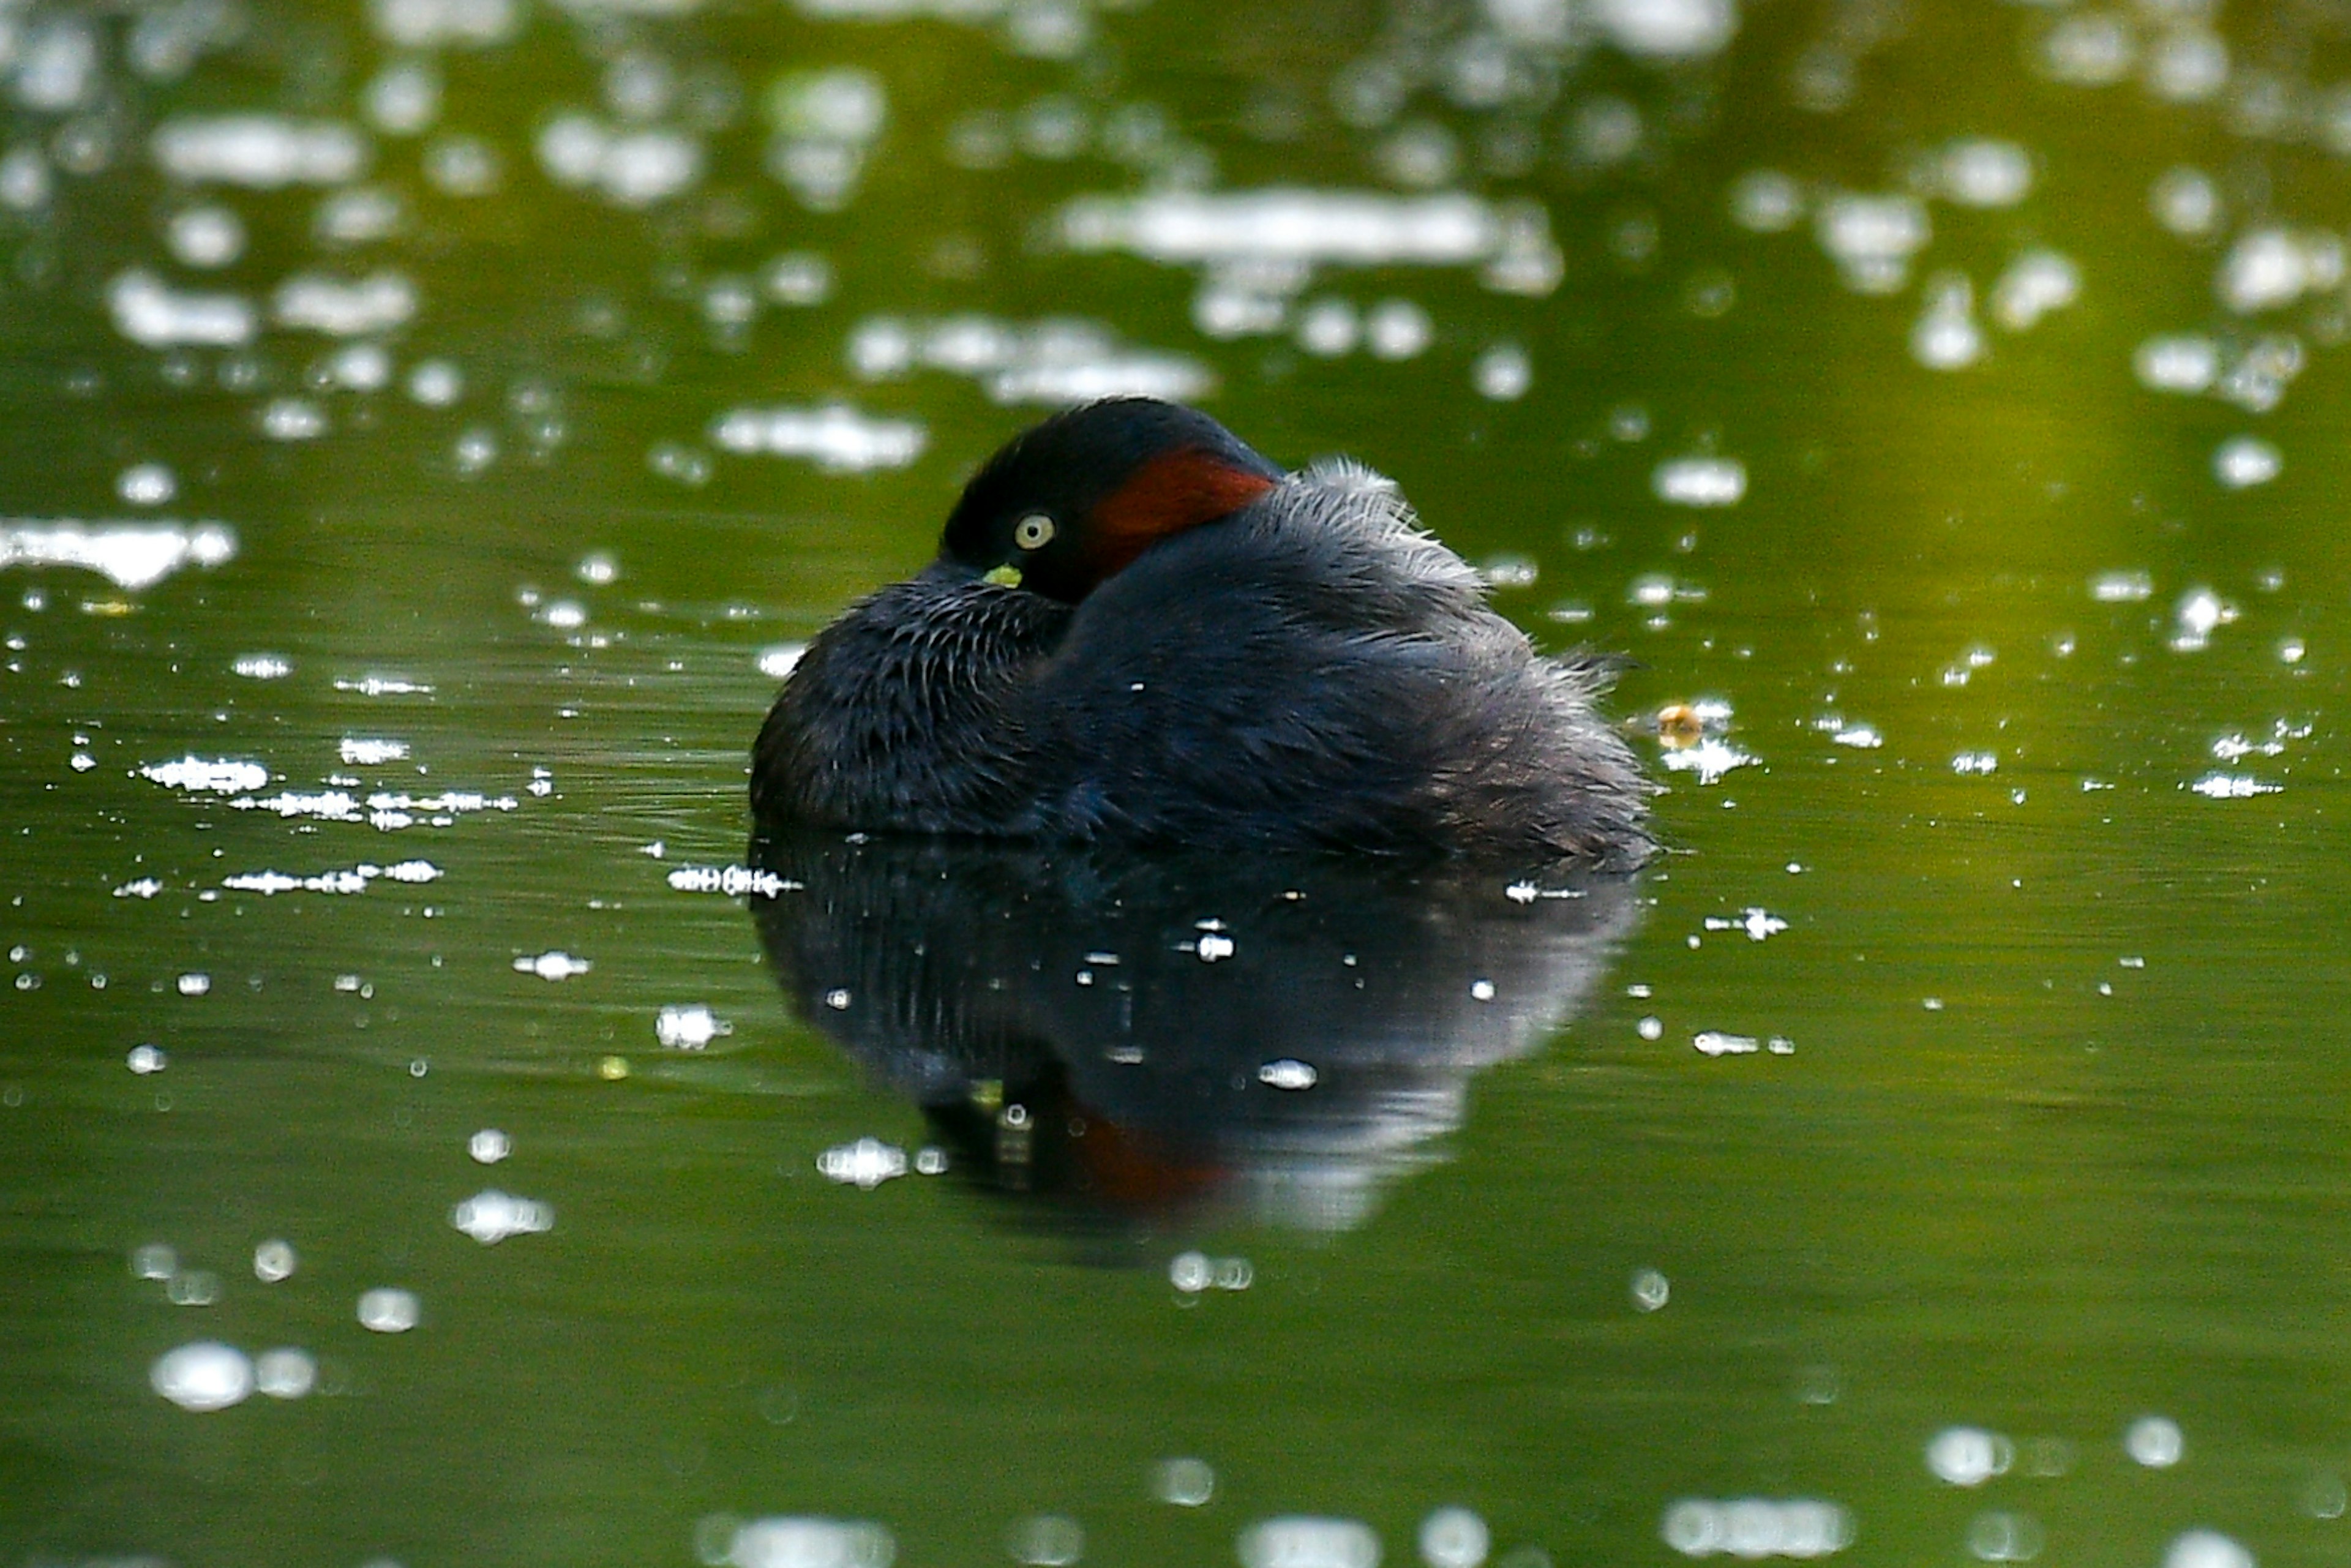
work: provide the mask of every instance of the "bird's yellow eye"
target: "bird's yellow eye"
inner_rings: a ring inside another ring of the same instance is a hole
[[[1051,541],[1057,527],[1050,516],[1033,514],[1023,517],[1017,523],[1013,531],[1014,542],[1023,550],[1034,550]]]

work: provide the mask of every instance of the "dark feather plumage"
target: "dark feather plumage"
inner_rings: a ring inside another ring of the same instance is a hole
[[[1477,573],[1418,528],[1392,483],[1353,465],[1332,463],[1286,477],[1249,506],[1165,537],[1071,603],[979,580],[974,561],[950,558],[862,601],[813,642],[770,715],[754,753],[753,803],[762,821],[989,836],[1470,854],[1632,867],[1653,852],[1646,806],[1654,789],[1623,739],[1595,711],[1614,666],[1591,654],[1546,659],[1489,606]],[[1120,408],[1113,402],[1061,416],[1065,422]]]

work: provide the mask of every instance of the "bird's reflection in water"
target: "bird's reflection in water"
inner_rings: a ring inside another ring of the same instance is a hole
[[[1236,856],[790,832],[754,840],[753,863],[783,878],[783,891],[751,901],[777,978],[800,1016],[922,1108],[961,1173],[1070,1218],[1143,1221],[1180,1211],[1238,1207],[1256,1219],[1325,1231],[1360,1224],[1393,1176],[1442,1158],[1437,1141],[1461,1124],[1471,1074],[1530,1052],[1588,996],[1636,915],[1632,884],[1556,871],[1531,876],[1318,856]]]

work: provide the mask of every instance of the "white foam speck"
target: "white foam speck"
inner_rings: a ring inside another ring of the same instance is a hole
[[[2207,799],[2220,800],[2245,799],[2280,792],[2283,787],[2247,776],[2214,772],[2201,777],[2188,787]]]
[[[1317,1071],[1311,1064],[1294,1059],[1285,1058],[1265,1063],[1259,1069],[1258,1078],[1260,1082],[1278,1090],[1296,1092],[1311,1088],[1320,1080]]]
[[[517,972],[535,975],[550,981],[559,981],[588,973],[592,969],[592,962],[558,950],[551,950],[541,955],[515,957],[512,967]]]
[[[1815,237],[1822,249],[1838,264],[1848,287],[1864,293],[1892,293],[1904,286],[1910,259],[1929,242],[1932,231],[1925,204],[1908,195],[1842,194],[1822,204],[1815,221]]]
[[[666,128],[620,129],[575,112],[554,119],[541,131],[535,148],[544,172],[559,184],[595,191],[614,205],[629,208],[647,207],[678,194],[701,182],[706,157],[701,141],[684,132]]]
[[[291,1399],[306,1396],[316,1385],[318,1370],[315,1358],[300,1349],[283,1347],[265,1352],[255,1362],[255,1389],[270,1398]]]
[[[2275,479],[2283,470],[2283,459],[2278,448],[2267,441],[2251,435],[2230,438],[2215,451],[2212,468],[2218,480],[2229,488],[2245,488],[2266,484]]]
[[[1646,58],[1688,59],[1716,55],[1726,47],[1738,30],[1740,18],[1736,0],[1594,0],[1588,12],[1610,42],[1625,53]]]
[[[414,284],[402,274],[387,270],[357,278],[342,278],[321,274],[298,274],[285,280],[273,295],[272,314],[278,325],[339,336],[354,336],[384,332],[405,324],[415,316],[419,302]]]
[[[1367,1524],[1352,1519],[1307,1516],[1284,1516],[1260,1521],[1243,1530],[1236,1547],[1242,1568],[1374,1568],[1382,1557],[1378,1534]]]
[[[762,650],[758,655],[757,667],[769,678],[780,680],[789,676],[807,652],[807,644],[803,643],[788,643]]]
[[[733,1024],[717,1017],[706,1004],[664,1005],[656,1015],[654,1027],[657,1041],[665,1048],[683,1051],[702,1051],[715,1039],[733,1033]]]
[[[301,891],[343,895],[363,892],[371,882],[381,879],[413,885],[439,880],[444,873],[428,861],[413,860],[385,866],[364,862],[351,868],[334,870],[306,876],[270,871],[233,875],[225,879],[222,885],[233,891],[254,892],[269,897],[280,893]]]
[[[402,740],[345,737],[339,744],[339,754],[343,763],[353,766],[377,766],[408,758],[411,750],[410,744]]]
[[[2220,358],[2218,345],[2209,337],[2192,334],[2155,336],[2143,341],[2134,353],[2134,371],[2140,383],[2150,390],[2194,394],[2210,390],[2219,374]]]
[[[261,114],[178,118],[162,122],[149,143],[155,162],[168,175],[193,183],[211,182],[274,190],[293,183],[332,184],[353,179],[366,168],[371,153],[364,137],[349,126],[332,121],[303,121]]]
[[[1840,1504],[1821,1500],[1740,1498],[1728,1500],[1683,1499],[1668,1506],[1660,1523],[1660,1536],[1670,1548],[1687,1557],[1728,1555],[1749,1561],[1772,1557],[1805,1560],[1834,1554],[1851,1543],[1855,1531],[1849,1511]]]
[[[827,472],[859,472],[907,466],[924,451],[927,438],[924,425],[912,421],[869,417],[841,403],[813,408],[735,409],[721,414],[711,428],[711,440],[721,449],[739,454],[766,454],[810,459]]]
[[[325,410],[311,400],[289,396],[272,399],[261,411],[259,423],[263,434],[272,440],[290,442],[316,439],[327,434],[329,423]]]
[[[1944,197],[1959,204],[1987,209],[2011,206],[2022,201],[2032,188],[2033,166],[2030,152],[2014,142],[1987,138],[1962,138],[1945,146],[1938,161],[1937,182]]]
[[[666,880],[670,888],[687,893],[718,893],[731,897],[751,895],[774,897],[784,892],[797,890],[803,884],[787,880],[771,872],[738,866],[716,867],[683,866],[669,872]]]
[[[908,1161],[904,1150],[868,1136],[825,1151],[817,1159],[817,1170],[831,1181],[869,1190],[906,1174]]]
[[[726,1530],[725,1521],[712,1521],[713,1549],[703,1560],[732,1568],[891,1568],[897,1548],[890,1531],[874,1522],[800,1516],[776,1516],[753,1520]],[[801,0],[804,7],[813,0]]]
[[[2019,255],[1993,285],[1990,307],[1994,320],[2005,330],[2015,332],[2030,329],[2050,312],[2073,306],[2080,297],[2081,280],[2078,267],[2068,257],[2052,249],[2036,248]]]
[[[860,323],[851,335],[846,354],[852,370],[867,380],[889,379],[920,368],[971,377],[999,404],[1063,404],[1117,395],[1152,396],[1172,401],[1195,401],[1214,390],[1215,378],[1206,366],[1186,355],[1127,347],[1104,327],[1071,318],[1019,323],[975,314],[935,319],[875,317]]]
[[[453,1227],[486,1247],[517,1235],[546,1232],[554,1224],[551,1207],[543,1202],[513,1197],[496,1189],[486,1189],[454,1206],[449,1218]]]
[[[99,571],[125,591],[145,589],[187,566],[215,567],[234,558],[237,548],[235,533],[224,524],[207,521],[193,524],[58,519],[0,518],[0,568],[18,565],[78,567]]]
[[[1984,355],[1984,336],[1973,315],[1973,290],[1968,279],[1961,274],[1948,271],[1930,277],[1924,290],[1925,306],[1911,331],[1910,343],[1911,355],[1919,364],[1933,370],[1954,371],[1974,364]]]
[[[2270,227],[2252,230],[2240,236],[2224,260],[2214,283],[2217,294],[2231,312],[2252,315],[2294,304],[2309,292],[2338,286],[2345,275],[2346,258],[2342,241],[2334,235]]]
[[[518,0],[371,0],[368,9],[369,21],[379,37],[404,48],[484,47],[510,40],[519,25],[522,13]]]
[[[254,1367],[244,1353],[222,1343],[204,1341],[183,1345],[164,1354],[152,1366],[150,1382],[155,1392],[183,1408],[199,1412],[217,1411],[239,1404],[254,1391]]]
[[[1970,1427],[1951,1427],[1938,1433],[1926,1447],[1925,1458],[1929,1471],[1951,1485],[1972,1488],[2008,1471],[2014,1459],[2013,1441],[2001,1434]]]
[[[250,301],[236,294],[175,290],[147,271],[133,269],[117,275],[107,287],[108,303],[118,332],[133,342],[154,348],[172,346],[235,347],[251,342],[258,329],[258,315]]]
[[[1698,745],[1663,752],[1663,760],[1668,770],[1694,772],[1701,785],[1712,785],[1732,769],[1756,763],[1757,758],[1741,751],[1719,737],[1707,737]]]
[[[257,789],[268,783],[269,771],[259,764],[231,759],[210,760],[190,756],[178,760],[141,767],[141,776],[165,787],[198,792],[234,794]]]
[[[421,1320],[421,1303],[413,1292],[399,1288],[381,1287],[365,1291],[358,1301],[357,1320],[370,1331],[384,1333],[404,1333],[415,1327]]]
[[[1717,457],[1690,457],[1667,461],[1656,467],[1652,476],[1652,490],[1658,499],[1671,505],[1698,507],[1721,507],[1735,505],[1744,497],[1748,476],[1743,464],[1735,459]]]
[[[2202,1529],[2187,1531],[2175,1539],[2166,1552],[2163,1568],[2257,1568],[2255,1555],[2241,1544],[2217,1531]]]
[[[2185,1453],[2184,1436],[2177,1423],[2161,1416],[2148,1416],[2134,1420],[2125,1433],[2124,1446],[2130,1458],[2142,1466],[2152,1469],[2165,1469],[2178,1464]]]
[[[1062,242],[1078,251],[1124,251],[1165,263],[1191,264],[1267,258],[1353,266],[1460,266],[1484,262],[1497,256],[1505,238],[1505,217],[1495,206],[1473,196],[1454,193],[1412,197],[1297,187],[1227,192],[1165,191],[1132,197],[1090,196],[1072,201],[1060,214]]]

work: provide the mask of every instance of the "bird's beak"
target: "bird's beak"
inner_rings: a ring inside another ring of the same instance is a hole
[[[1018,589],[1022,583],[1022,572],[1019,567],[1008,562],[998,566],[982,575],[982,580],[1001,587]]]

